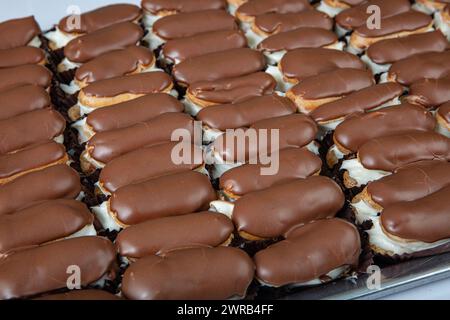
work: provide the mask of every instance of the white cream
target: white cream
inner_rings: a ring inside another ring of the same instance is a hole
[[[165,43],[167,41],[161,38],[152,31],[152,28],[147,28],[148,32],[146,36],[142,39],[148,43],[149,47],[151,50],[155,50]]]
[[[103,169],[105,166],[105,164],[98,161],[91,157],[91,155],[87,152],[83,152],[81,156],[81,158],[89,163],[97,169]]]
[[[237,6],[232,4],[228,4],[228,11],[231,15],[235,16],[237,8]]]
[[[351,32],[351,30],[346,29],[337,24],[336,23],[335,31],[337,34],[339,38],[343,37]]]
[[[185,112],[194,117],[198,115],[198,113],[204,108],[193,102],[186,96],[185,98],[181,100],[181,101],[185,107]]]
[[[219,200],[215,200],[217,201],[212,201],[210,204],[210,210],[208,211],[220,213],[226,216],[231,220],[233,215],[234,207],[234,203],[227,201]]]
[[[88,119],[84,118],[72,124],[72,127],[78,131],[78,140],[80,144],[83,144],[90,140],[95,134],[95,132],[91,130],[89,126],[87,124],[87,120]]]
[[[249,27],[246,27],[248,28],[243,31],[245,31],[245,35],[247,39],[248,43],[248,46],[253,49],[255,49],[260,42],[267,38],[267,36],[262,36],[256,33]],[[243,26],[245,24],[244,22]]]
[[[361,59],[371,70],[373,74],[379,74],[383,73],[388,72],[391,66],[391,64],[378,64],[372,61],[367,55],[368,54],[364,54],[361,58]]]
[[[333,7],[329,5],[324,1],[322,0],[316,10],[326,13],[328,15],[333,18],[337,15],[344,10],[343,8]]]
[[[351,205],[354,210],[355,216],[358,223],[361,224],[365,222],[366,221],[372,221],[374,217],[375,218],[379,216],[379,212],[370,205],[363,200],[361,200],[356,203],[352,203]]]
[[[64,134],[62,134],[58,136],[53,139],[56,143],[60,144],[64,144]]]
[[[44,37],[50,41],[56,49],[59,49],[65,47],[71,40],[75,39],[81,35],[73,34],[71,34],[63,32],[57,27],[54,31],[50,31],[44,34]]]
[[[357,184],[357,188],[367,184],[372,181],[378,180],[392,173],[380,170],[372,170],[364,168],[362,164],[360,163],[358,159],[352,159],[350,160],[346,160],[342,162],[341,170],[346,170],[351,178],[355,180]]]
[[[446,127],[440,123],[438,122],[436,129],[437,132],[449,138],[450,138],[450,132],[447,127]]]
[[[152,29],[153,24],[157,21],[163,17],[161,16],[148,13],[145,13],[143,16],[142,21],[145,27],[150,29],[151,27]]]
[[[447,38],[450,42],[450,22],[446,22],[444,18],[443,17],[442,12],[436,12],[434,16],[435,26],[436,24],[436,29],[439,29]]]
[[[104,201],[100,206],[92,207],[91,208],[92,211],[95,215],[102,226],[105,230],[114,231],[119,231],[122,229],[111,216],[108,209],[108,201]]]
[[[96,236],[97,234],[97,233],[93,224],[88,224],[90,225],[86,225],[85,227],[71,235],[65,238],[66,239],[70,239],[74,238],[92,236]]]
[[[337,146],[338,145],[334,145],[329,149],[329,153],[334,155],[334,156],[338,161],[344,158],[345,156],[345,154],[341,152]]]
[[[420,3],[416,2],[416,3],[412,5],[412,9],[417,11],[422,12],[428,15],[430,15],[437,10],[431,6],[429,6],[424,3]]]
[[[61,72],[68,71],[70,70],[79,68],[82,64],[73,62],[66,58],[64,58],[60,64],[59,63],[58,70]]]
[[[284,81],[283,76],[281,72],[277,66],[269,66],[266,70],[265,72],[271,75],[276,80],[277,84],[277,90],[282,92],[284,93],[290,90],[294,85],[294,84]]]
[[[37,36],[33,38],[28,44],[28,46],[39,48],[42,46],[42,43],[39,37]]]

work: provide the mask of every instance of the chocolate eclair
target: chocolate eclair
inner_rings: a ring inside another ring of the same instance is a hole
[[[442,134],[450,138],[450,102],[448,102],[439,107],[439,108],[436,114],[437,124],[437,131]]]
[[[107,6],[101,7],[94,10],[83,13],[79,15],[75,15],[67,16],[60,20],[55,29],[44,34],[44,35],[49,41],[49,46],[53,51],[64,47],[71,41],[79,37],[122,22],[133,22],[137,24],[143,15],[140,8],[131,4],[113,4]]]
[[[98,237],[79,237],[81,238],[70,239],[8,253],[0,258],[0,281],[2,285],[0,289],[0,299],[7,299],[22,298],[60,289],[67,288],[69,277],[74,272],[72,267],[77,266],[82,275],[80,284],[84,287],[100,280],[113,280],[116,254],[113,245],[109,240]]]
[[[444,9],[436,12],[434,16],[435,25],[437,29],[441,31],[447,38],[450,42],[450,4],[447,4]]]
[[[409,95],[405,98],[408,102],[424,106],[426,108],[435,108],[448,101],[450,101],[450,76],[445,78],[437,79],[425,79],[418,82],[414,83],[410,86]]]
[[[210,204],[212,209],[231,217],[240,236],[249,241],[253,241],[278,238],[294,227],[306,224],[312,221],[334,217],[344,204],[345,198],[341,189],[332,179],[322,176],[315,176],[305,179],[299,179],[282,184],[276,185],[264,190],[250,193],[240,198],[234,203],[223,201],[215,201]]]
[[[450,139],[437,133],[430,131],[411,131],[405,134],[386,136],[373,139],[363,145],[359,148],[357,158],[343,161],[341,168],[344,172],[344,183],[347,188],[359,187],[393,173],[399,168],[405,165],[424,160],[438,160],[449,161],[450,157]]]
[[[62,72],[80,67],[83,64],[103,54],[116,50],[124,49],[130,46],[138,45],[145,33],[139,25],[129,22],[122,22],[93,32],[71,40],[64,48],[64,59],[58,66],[58,71]]]
[[[48,90],[50,89],[52,78],[52,74],[46,67],[39,65],[24,65],[20,66],[0,69],[0,92],[11,89],[27,85],[36,85]]]
[[[254,98],[273,94],[277,85],[275,79],[269,74],[265,72],[258,72],[238,77],[207,81],[200,81],[189,86],[183,102],[186,108],[186,112],[195,116],[205,108],[216,105],[235,104]]]
[[[94,217],[88,209],[85,204],[79,201],[66,199],[60,199],[40,203],[12,214],[0,216],[0,253],[4,254],[14,249],[40,245],[58,240],[86,236],[95,236],[96,232],[93,223]]]
[[[319,5],[317,6],[317,10],[323,12],[327,14],[331,17],[335,17],[337,15],[341,12],[352,7],[359,5],[364,2],[366,1],[364,0],[321,0]]]
[[[210,212],[201,212],[177,216],[167,217],[151,220],[132,226],[120,232],[115,242],[117,250],[121,257],[125,258],[129,261],[134,261],[152,255],[158,255],[164,252],[187,247],[199,245],[212,247],[227,246],[231,243],[233,236],[234,226],[231,220],[222,214]]]
[[[449,44],[447,40],[440,31],[429,32],[409,35],[409,36],[383,40],[375,43],[368,48],[366,52],[361,58],[371,69],[375,75],[376,74],[387,72],[393,63],[410,57],[417,54],[433,52],[443,52],[449,48]]]
[[[39,35],[41,34],[41,30],[37,22],[33,16],[9,20],[0,23],[0,50],[16,48],[26,46],[38,47],[39,48],[42,44]]]
[[[292,13],[296,13],[313,9],[309,1],[305,0],[250,0],[239,7],[236,11],[235,16],[242,22],[252,22],[257,16],[270,13],[278,13],[283,14]]]
[[[26,85],[18,87],[1,92],[0,93],[0,105],[2,106],[0,109],[0,120],[4,120],[29,112],[47,108],[51,106],[51,101],[50,96],[44,88],[34,85]]]
[[[122,293],[126,298],[136,300],[182,300],[187,299],[204,300],[208,299],[219,300],[242,298],[246,297],[246,292],[254,277],[254,265],[250,257],[242,250],[236,248],[226,247],[211,248],[207,247],[197,247],[165,252],[157,256],[150,256],[142,259],[135,263],[125,272],[122,284]]]
[[[104,301],[121,300],[121,298],[106,291],[95,289],[86,289],[84,290],[75,290],[63,293],[57,294],[51,294],[39,297],[33,300],[61,301]]]
[[[287,239],[257,253],[254,258],[256,266],[256,277],[261,284],[271,287],[277,287],[288,286],[293,287],[317,285],[332,281],[347,275],[358,266],[361,249],[361,242],[358,230],[355,226],[346,221],[337,218],[317,221],[292,229],[283,236]],[[281,259],[287,263],[280,263]]]
[[[286,96],[294,102],[297,106],[299,111],[308,114],[325,103],[333,102],[356,91],[369,87],[375,84],[372,74],[366,70],[342,68],[327,72],[307,78],[287,91]]]
[[[180,215],[207,210],[210,202],[216,200],[216,194],[207,176],[197,172],[188,171],[159,176],[146,180],[142,179],[140,183],[129,184],[113,192],[111,198],[99,206],[91,208],[104,228],[110,230],[118,230],[150,220],[160,218]]]
[[[177,99],[170,95],[163,93],[147,94],[136,99],[110,106],[107,108],[96,109],[85,118],[73,124],[73,126],[78,132],[80,145],[91,139],[96,133],[127,128],[132,126],[141,122],[146,122],[156,117],[165,113],[183,112],[184,107]]]
[[[35,47],[26,46],[20,47],[9,49],[0,50],[0,68],[8,68],[20,66],[22,65],[33,64],[45,65],[47,63],[47,59],[44,50]]]
[[[173,83],[171,78],[167,73],[157,71],[135,74],[119,77],[98,81],[89,85],[81,90],[78,95],[78,103],[69,110],[70,117],[74,120],[78,119],[82,116],[90,113],[97,109],[111,106],[138,98],[148,94],[159,93],[176,94],[172,92]]]

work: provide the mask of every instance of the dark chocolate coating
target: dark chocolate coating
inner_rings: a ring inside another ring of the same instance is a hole
[[[328,30],[333,30],[333,19],[326,14],[315,10],[310,10],[299,13],[289,13],[285,14],[275,13],[264,14],[255,17],[254,25],[262,31],[271,35],[289,31],[304,27],[311,27],[320,28]]]
[[[416,103],[428,108],[436,107],[450,100],[450,77],[445,78],[437,79],[425,79],[418,82],[412,84],[410,88],[408,100],[412,103]]]

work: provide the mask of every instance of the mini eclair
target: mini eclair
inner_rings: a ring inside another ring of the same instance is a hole
[[[26,46],[41,47],[42,43],[38,36],[41,34],[41,30],[37,22],[33,16],[9,20],[0,23],[0,50],[16,48]]]
[[[26,46],[24,47],[16,47],[18,48],[0,50],[0,68],[6,68],[17,67],[22,65],[33,64],[46,65],[47,59],[45,53],[42,49],[33,47]]]
[[[437,107],[446,102],[450,100],[450,76],[445,78],[437,79],[425,79],[418,82],[414,83],[410,86],[409,95],[405,98],[408,102],[424,106],[424,107],[429,109]]]
[[[34,85],[25,85],[1,92],[0,93],[0,105],[2,106],[0,109],[0,120],[5,120],[26,113],[47,108],[51,106],[51,101],[50,96],[44,88]]]
[[[313,9],[313,8],[307,0],[250,0],[239,7],[236,11],[235,16],[242,22],[252,22],[257,16],[270,13],[278,13],[283,14],[292,13],[296,13]]]
[[[448,102],[439,107],[439,108],[436,114],[437,124],[437,131],[442,134],[450,138],[450,102]]]
[[[8,90],[27,85],[36,85],[48,90],[50,89],[52,78],[52,74],[46,67],[39,65],[24,65],[20,66],[0,69],[0,92],[3,91]]]

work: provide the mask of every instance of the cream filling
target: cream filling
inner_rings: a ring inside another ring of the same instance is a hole
[[[90,225],[87,225],[80,230],[69,236],[64,239],[69,239],[81,237],[92,236],[97,236],[97,233],[93,224],[88,224]]]
[[[44,34],[44,37],[54,44],[57,50],[58,49],[65,47],[70,41],[78,37],[80,35],[71,34],[63,32],[57,27],[56,26],[56,30],[52,31],[50,31]]]
[[[60,64],[59,63],[58,68],[59,72],[69,71],[70,70],[79,68],[82,64],[73,62],[66,58],[64,58]]]
[[[64,134],[62,134],[58,136],[53,139],[56,143],[60,144],[64,144]]]
[[[143,16],[142,21],[145,27],[149,29],[152,28],[153,24],[157,21],[162,18],[162,16],[156,15],[149,13],[145,13]]]
[[[92,157],[89,153],[90,152],[83,152],[82,156],[81,154],[82,159],[86,161],[92,165],[96,169],[103,169],[105,166],[105,164],[98,161],[93,158]]]
[[[152,28],[151,27],[146,30],[148,31],[147,35],[142,39],[148,43],[149,47],[151,50],[155,50],[161,46],[162,45],[166,43],[166,40],[165,40],[161,38],[153,32]]]
[[[338,161],[344,158],[345,156],[345,154],[341,152],[337,145],[335,144],[329,149],[328,153],[329,151]]]
[[[318,6],[317,6],[316,10],[320,11],[327,14],[328,15],[332,18],[336,17],[336,16],[344,10],[343,8],[336,8],[329,5],[329,4],[322,0]]]
[[[210,204],[210,209],[209,211],[218,213],[222,214],[226,216],[231,220],[233,216],[233,213],[235,204],[231,202],[227,201],[219,200],[215,200],[217,201],[212,201]]]
[[[351,32],[351,30],[343,28],[343,27],[337,24],[336,23],[335,31],[338,36],[338,38],[339,38],[343,37]]]
[[[450,42],[450,23],[447,23],[444,19],[442,15],[442,12],[436,12],[434,16],[434,17],[436,28],[440,30],[447,38]]]
[[[384,83],[391,82],[388,79],[389,72],[384,72],[386,73],[382,73],[380,76],[379,84],[380,83]]]
[[[360,187],[367,184],[372,181],[378,180],[386,176],[391,174],[391,172],[381,171],[383,170],[373,170],[364,168],[362,164],[360,163],[358,159],[353,159],[349,160],[346,160],[342,162],[341,170],[346,170],[349,174],[350,178],[354,179],[357,183],[357,186]]]
[[[269,66],[266,70],[265,72],[271,75],[276,80],[277,84],[277,90],[282,92],[284,93],[290,90],[295,84],[290,83],[285,81],[284,80],[283,76],[280,70],[277,66]]]
[[[364,200],[360,200],[360,201],[351,204],[352,207],[355,214],[356,219],[359,224],[363,224],[366,221],[371,221],[379,216],[379,212]]]
[[[364,54],[361,58],[362,61],[371,69],[373,74],[379,74],[383,73],[388,72],[391,66],[391,64],[378,64],[372,61],[367,55],[368,54]]]
[[[228,11],[231,15],[235,16],[237,8],[237,6],[232,4],[228,4]]]
[[[35,36],[28,44],[28,46],[39,48],[42,46],[42,43],[39,37],[37,36]]]
[[[449,138],[450,138],[450,132],[447,127],[446,127],[440,123],[438,122],[436,129],[437,132]]]
[[[256,33],[245,23],[242,23],[243,26],[247,25],[247,26],[248,27],[244,28],[245,34],[246,37],[248,42],[248,46],[253,49],[255,49],[260,42],[261,42],[268,37],[266,36],[262,36]]]
[[[108,209],[108,201],[104,201],[101,205],[95,207],[91,207],[92,212],[93,212],[100,223],[105,230],[114,231],[119,231],[123,228],[117,224],[117,223],[111,216]]]
[[[416,1],[416,3],[412,5],[412,9],[417,11],[422,12],[428,15],[434,14],[433,13],[437,10],[431,6],[428,6],[424,3],[417,3]]]
[[[72,124],[72,127],[78,131],[78,140],[80,144],[83,144],[89,141],[95,134],[95,133],[87,124],[87,120],[88,119],[84,118]]]

